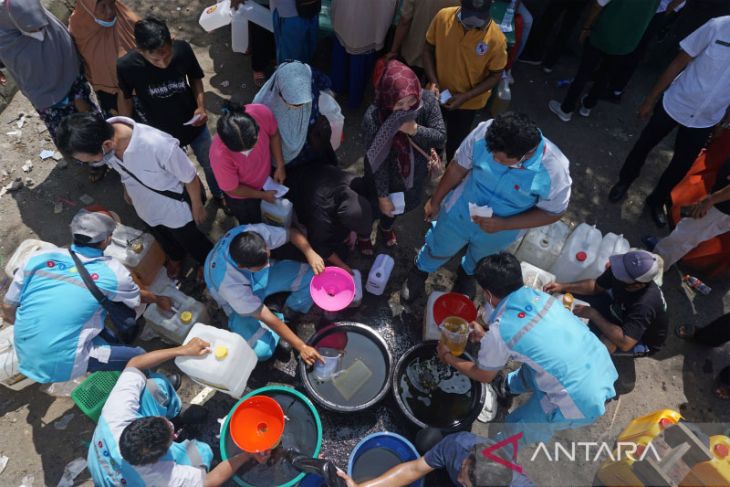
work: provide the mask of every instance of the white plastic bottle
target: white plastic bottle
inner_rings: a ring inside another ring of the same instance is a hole
[[[530,229],[523,239],[515,255],[520,261],[527,262],[541,269],[550,269],[557,259],[561,252],[563,247],[571,232],[569,225],[561,221],[558,221],[550,225]]]
[[[602,234],[594,225],[592,226],[585,223],[580,223],[568,238],[558,258],[555,263],[548,271],[555,275],[557,281],[564,283],[577,281],[593,263],[597,259],[599,250],[602,240]]]
[[[292,202],[284,198],[277,198],[273,204],[261,199],[261,209],[262,219],[264,223],[285,228],[290,228],[293,214],[293,206]]]
[[[208,321],[207,311],[204,304],[186,295],[172,285],[163,290],[160,294],[171,298],[172,304],[172,310],[168,312],[162,310],[155,304],[149,305],[144,313],[146,324],[166,341],[176,345],[181,345],[195,323]]]
[[[232,18],[232,14],[230,6],[230,0],[222,0],[222,1],[205,8],[201,14],[199,20],[199,24],[206,32],[210,32],[231,23]]]
[[[609,263],[609,258],[614,255],[623,254],[630,250],[630,242],[621,235],[617,235],[610,232],[604,236],[599,248],[597,257],[591,266],[587,268],[585,272],[579,277],[579,280],[588,279],[596,279],[605,271]]]
[[[394,259],[390,256],[386,254],[379,254],[376,258],[372,267],[369,273],[366,285],[366,290],[372,294],[377,295],[382,295],[386,287],[394,266]]]
[[[243,3],[236,11],[232,12],[231,29],[231,44],[233,52],[244,53],[248,50],[249,44],[249,21]]]
[[[235,333],[196,322],[184,342],[186,343],[196,336],[209,343],[211,352],[201,357],[182,356],[175,359],[176,364],[180,370],[202,385],[213,387],[237,399],[243,395],[249,377],[258,362],[255,352],[241,336]]]

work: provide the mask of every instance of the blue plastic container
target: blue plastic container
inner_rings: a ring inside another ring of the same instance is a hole
[[[367,436],[360,441],[353,450],[350,455],[348,463],[348,475],[352,476],[356,461],[364,454],[369,451],[378,448],[385,449],[395,454],[401,461],[401,463],[418,459],[420,456],[413,444],[401,435],[389,432],[378,432]],[[411,487],[423,487],[423,480],[419,480],[409,485]],[[387,468],[381,473],[385,473],[389,468]]]

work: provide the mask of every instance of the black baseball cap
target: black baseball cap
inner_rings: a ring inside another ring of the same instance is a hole
[[[462,18],[477,17],[487,20],[490,18],[490,11],[492,4],[492,0],[461,0],[461,6]]]

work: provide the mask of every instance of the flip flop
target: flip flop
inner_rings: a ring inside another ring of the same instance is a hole
[[[674,331],[676,336],[681,339],[686,340],[692,339],[696,333],[696,329],[695,325],[690,323],[684,324],[679,324],[675,327]]]

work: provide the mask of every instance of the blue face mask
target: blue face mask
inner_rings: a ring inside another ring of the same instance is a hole
[[[111,21],[107,21],[94,17],[95,22],[99,25],[106,28],[110,28],[115,26],[117,19],[116,15]]]

